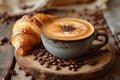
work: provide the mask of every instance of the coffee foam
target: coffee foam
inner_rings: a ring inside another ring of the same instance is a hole
[[[92,25],[86,21],[84,20],[73,18],[59,18],[61,19],[57,19],[49,23],[45,24],[42,28],[42,32],[46,35],[52,38],[62,40],[76,40],[85,38],[91,35],[94,31],[94,29]],[[62,26],[64,28],[65,27],[66,29],[65,30],[63,29],[62,30]],[[70,29],[68,28],[66,27],[70,27]],[[72,29],[74,30],[71,30]]]

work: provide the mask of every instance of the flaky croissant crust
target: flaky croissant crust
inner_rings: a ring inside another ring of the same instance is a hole
[[[41,14],[37,14],[33,16],[27,15],[25,15],[20,19],[16,21],[13,27],[11,42],[12,44],[15,48],[15,53],[16,53],[23,56],[23,55],[27,55],[28,52],[32,49],[33,49],[34,46],[40,42],[41,38],[40,39],[41,34],[40,29],[43,24],[52,20],[59,18],[58,16],[49,15],[40,13]]]

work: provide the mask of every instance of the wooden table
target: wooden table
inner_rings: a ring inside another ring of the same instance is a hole
[[[9,76],[8,73],[9,69],[12,69],[15,63],[14,56],[14,48],[13,48],[11,44],[10,46],[10,40],[12,28],[12,26],[14,22],[11,22],[9,25],[4,23],[5,24],[0,24],[0,37],[3,36],[7,37],[9,40],[8,42],[1,46],[0,44],[0,80],[7,80],[9,79],[5,79],[6,75],[8,75],[7,77],[10,77],[10,74]],[[112,31],[112,34],[114,34],[120,30],[120,21],[119,23],[120,19],[120,10],[119,6],[120,2],[119,0],[114,0],[118,3],[116,4],[117,3],[111,4],[114,6],[109,9],[110,10],[103,11],[103,13],[107,21],[111,31]],[[112,66],[114,66],[112,71],[111,71],[110,75],[113,75],[110,77],[114,80],[120,80],[120,63],[119,65],[120,61],[120,57],[119,53],[120,55],[119,51],[118,53],[115,60],[115,64]],[[113,38],[113,36],[110,40],[110,44],[111,43],[113,44],[115,40],[119,40],[118,39],[117,37]],[[119,44],[113,46],[116,48],[117,51],[119,48]],[[15,69],[18,69],[18,65],[16,63]],[[23,77],[24,73],[25,72],[21,72],[23,73],[22,76],[18,76],[20,77],[18,78]],[[18,80],[16,79],[15,79],[14,75],[12,78],[15,80]],[[11,62],[13,66],[11,67],[9,66],[11,66]],[[116,27],[117,25],[118,27],[118,28]],[[26,80],[28,79],[29,80],[27,77]]]

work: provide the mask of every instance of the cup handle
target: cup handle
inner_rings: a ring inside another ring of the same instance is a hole
[[[104,46],[108,43],[108,37],[107,33],[103,30],[97,30],[96,33],[95,40],[97,40],[99,36],[103,36],[105,38],[104,42],[100,43],[101,44],[92,45],[91,49],[98,49]]]

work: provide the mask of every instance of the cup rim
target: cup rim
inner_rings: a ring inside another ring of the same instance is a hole
[[[63,41],[74,41],[83,40],[87,38],[89,38],[94,35],[92,34],[95,34],[95,30],[93,25],[89,22],[83,19],[73,18],[65,17],[68,19],[73,19],[80,20],[86,23],[92,27],[93,29],[91,33],[84,37],[79,39],[73,39],[71,40],[67,39],[69,40],[65,39],[59,39],[51,37],[45,34],[43,30],[44,25],[48,24],[49,23],[51,22],[48,22],[42,25],[41,28],[41,35],[46,36],[44,37],[48,38],[52,40]],[[64,18],[59,18],[54,20],[53,21],[60,19],[66,19]]]

